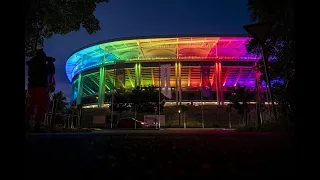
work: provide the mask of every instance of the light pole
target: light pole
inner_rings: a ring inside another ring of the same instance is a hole
[[[155,127],[157,130],[157,123],[158,125],[157,119],[157,115],[156,114],[157,110],[157,106],[155,104],[154,108],[155,112],[154,118],[155,116]]]
[[[181,115],[180,117],[181,112],[180,108],[178,111],[179,115],[179,129],[180,127],[180,121],[181,117],[180,119]]]
[[[271,84],[269,80],[268,61],[267,48],[266,50],[265,43],[266,39],[270,29],[270,24],[268,23],[257,23],[255,24],[250,24],[243,27],[255,40],[257,40],[260,45],[261,45],[262,49],[263,60],[265,69],[266,78],[267,88],[266,86],[268,93],[269,91],[270,99],[272,104],[272,108],[275,122],[277,122],[277,118],[275,106],[273,96],[273,94],[271,90]]]
[[[256,106],[257,120],[258,130],[260,130],[261,125],[260,110],[261,110],[260,106],[261,100],[260,102],[260,97],[259,86],[258,88],[259,84],[258,79],[256,79]],[[259,67],[255,68],[258,69],[258,68]]]
[[[186,108],[187,107],[183,106],[183,118],[184,124],[184,128],[186,128],[185,114]]]

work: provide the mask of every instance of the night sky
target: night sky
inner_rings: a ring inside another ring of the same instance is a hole
[[[55,67],[56,65],[56,92],[62,91],[69,100],[71,92],[71,85],[65,73],[65,64],[67,59],[73,51],[89,44],[104,40],[116,38],[135,36],[189,34],[248,34],[243,30],[243,25],[249,24],[250,17],[247,8],[247,0],[110,0],[110,3],[102,3],[97,6],[95,14],[100,22],[101,30],[95,34],[89,35],[83,28],[79,31],[70,33],[66,35],[55,35],[50,39],[46,40],[44,44],[44,50],[48,56],[52,56],[56,58]],[[26,73],[26,86],[27,84],[27,71]]]

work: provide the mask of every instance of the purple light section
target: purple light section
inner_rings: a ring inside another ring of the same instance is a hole
[[[255,87],[255,77],[253,76],[248,77],[244,76],[243,76],[239,78],[238,83],[242,86],[246,86],[247,88],[251,88],[250,89]],[[226,82],[225,85],[225,87],[230,87],[235,85],[236,77],[234,79],[233,77],[231,78],[229,77]]]
[[[248,82],[244,85],[247,87],[251,89],[255,88],[255,80],[253,80]]]
[[[232,38],[226,37],[228,38],[220,37],[216,46],[211,49],[209,54],[208,57],[213,57],[213,58],[217,56],[220,57],[229,57],[243,59],[253,59],[257,60],[261,58],[254,55],[248,54],[246,50],[246,43],[252,38],[246,37],[238,37]],[[215,53],[217,52],[218,54]]]
[[[225,86],[228,87],[234,86],[234,82],[237,80],[234,78],[230,78],[228,77],[226,81]]]
[[[252,76],[246,79],[245,78],[239,79],[238,83],[242,86],[246,86],[248,88],[252,90],[255,88],[255,78],[256,77]],[[234,86],[234,83],[236,79],[234,78],[228,78],[226,82],[224,87],[230,87]],[[266,86],[266,82],[264,81],[262,81],[262,86],[264,89],[268,86]],[[275,81],[271,81],[271,85],[272,84],[279,82],[281,83],[281,81],[277,80],[273,80]]]
[[[262,81],[262,87],[264,88],[268,87],[267,86],[265,81]]]
[[[229,60],[228,59],[232,60],[236,59],[239,60],[257,60],[261,58],[254,55],[248,54],[246,51],[246,43],[252,38],[248,37],[209,37],[207,38],[192,38],[192,40],[188,39],[179,39],[178,50],[178,54],[179,58],[182,58],[190,56],[205,57],[214,59],[216,58]]]
[[[247,77],[240,77],[237,83],[238,83],[242,86],[246,86],[246,83]]]

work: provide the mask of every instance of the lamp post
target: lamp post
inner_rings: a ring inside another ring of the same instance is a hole
[[[178,111],[179,115],[179,129],[180,127],[180,121],[181,117],[180,119],[181,115],[180,117],[181,112],[180,108]]]
[[[273,94],[271,90],[271,84],[269,80],[268,62],[268,59],[267,50],[265,46],[265,42],[270,29],[270,24],[268,23],[257,23],[255,24],[250,24],[243,27],[254,39],[258,41],[262,48],[262,53],[265,70],[267,87],[267,91],[269,92],[270,98],[272,104],[272,108],[275,122],[277,122],[277,118],[275,106],[273,96]]]
[[[185,114],[185,113],[187,109],[187,108],[184,104],[183,109],[183,118],[184,124],[184,128],[186,128]]]
[[[157,130],[157,126],[158,122],[156,113],[158,109],[158,108],[155,104],[154,108],[155,112],[154,118],[155,116],[155,127]]]

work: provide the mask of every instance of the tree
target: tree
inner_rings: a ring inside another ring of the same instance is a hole
[[[131,103],[133,104],[132,107],[132,111],[136,111],[142,113],[148,112],[148,113],[156,111],[154,109],[155,105],[157,108],[159,105],[159,91],[156,91],[155,88],[157,88],[153,85],[149,85],[149,86],[141,88],[139,86],[132,90],[132,93],[129,98]],[[163,111],[164,103],[162,100],[160,103],[160,111]],[[160,98],[161,99],[163,99],[163,95],[161,93]]]
[[[96,3],[107,2],[110,0],[27,0],[26,6],[25,27],[25,56],[30,57],[34,55],[34,51],[38,45],[43,45],[44,40],[50,38],[54,34],[61,34],[63,35],[73,31],[79,31],[81,26],[86,29],[89,34],[95,33],[96,31],[100,30],[99,21],[93,14],[96,8]]]
[[[243,116],[244,116],[245,124],[246,126],[247,124],[247,116],[250,111],[250,107],[248,103],[250,101],[254,99],[254,94],[250,92],[251,91],[244,86],[242,88],[238,83],[237,86],[232,94],[230,98],[230,106],[236,110],[239,111],[237,112]]]
[[[130,101],[132,104],[132,111],[134,111],[134,115],[136,119],[137,109],[137,108],[141,102],[141,95],[140,97],[142,90],[140,86],[138,86],[132,90],[132,92],[131,96],[129,96]]]
[[[58,92],[53,94],[52,99],[56,101],[57,105],[56,103],[56,112],[65,112],[67,109],[68,101],[67,103],[67,98],[64,96],[62,91],[60,91]],[[51,104],[53,103],[52,101]]]
[[[121,93],[116,92],[116,94],[115,92],[113,96],[114,100],[113,103],[110,104],[109,108],[111,111],[113,106],[113,110],[118,112],[120,114],[120,118],[123,111],[128,111],[130,108],[130,103],[128,99],[128,96],[125,95]]]
[[[251,21],[257,21],[261,23],[268,23],[271,25],[270,32],[265,43],[265,46],[268,53],[269,59],[268,67],[269,71],[269,79],[274,82],[271,89],[274,95],[274,99],[279,105],[283,113],[284,111],[292,113],[287,117],[291,119],[294,117],[295,107],[295,86],[294,88],[295,80],[295,53],[294,46],[295,48],[294,29],[294,9],[292,0],[248,0],[248,9],[251,14]],[[262,54],[260,46],[256,40],[251,40],[247,45],[247,51],[252,54],[260,55]],[[261,79],[265,81],[265,72],[263,62],[259,61],[260,72],[262,72]]]
[[[269,60],[270,78],[273,79],[282,78],[286,80],[289,80],[295,70],[294,47],[295,42],[293,37],[294,33],[293,20],[293,4],[291,0],[282,0],[278,1],[274,0],[248,0],[248,8],[251,13],[251,17],[253,21],[266,22],[271,24],[271,28],[267,40],[265,44],[269,56]],[[256,40],[251,40],[247,45],[248,52],[253,54],[260,55],[262,54],[260,46]],[[260,62],[261,67],[260,71],[264,74],[264,68],[263,63]]]

